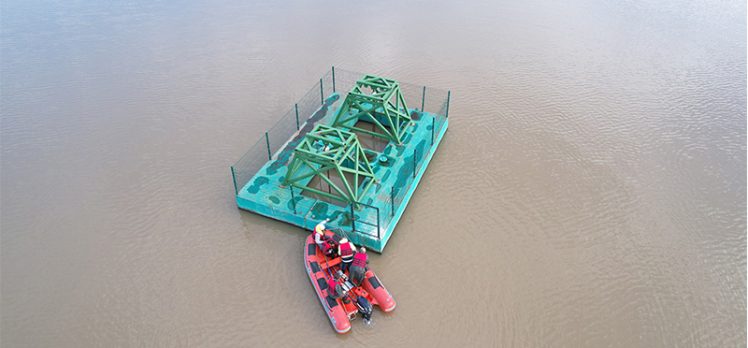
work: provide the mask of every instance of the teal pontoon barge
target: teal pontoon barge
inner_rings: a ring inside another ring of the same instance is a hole
[[[381,252],[392,234],[448,127],[450,92],[429,87],[405,84],[388,78],[332,69],[231,168],[237,204],[240,208],[310,230],[321,220],[329,218],[328,228],[342,232],[356,244]]]

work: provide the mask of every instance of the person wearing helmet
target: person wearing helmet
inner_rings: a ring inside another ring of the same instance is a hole
[[[355,253],[350,269],[351,280],[356,286],[360,286],[365,274],[368,263],[368,256],[364,247],[361,247],[359,251]]]
[[[338,254],[341,258],[341,268],[343,272],[347,272],[354,258],[354,254],[355,246],[353,243],[349,242],[347,238],[342,238],[339,243],[338,248]]]
[[[326,223],[330,221],[330,219],[325,219],[316,225],[314,229],[314,236],[315,242],[325,256],[330,256],[334,250],[328,239],[324,234],[326,229]]]

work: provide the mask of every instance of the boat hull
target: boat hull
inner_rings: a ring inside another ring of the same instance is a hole
[[[329,258],[324,256],[314,242],[313,235],[309,235],[306,240],[304,251],[304,262],[307,273],[317,296],[333,328],[337,333],[342,334],[349,332],[351,328],[351,320],[355,318],[358,313],[358,309],[352,300],[331,297],[328,282],[339,269],[341,261],[339,257]],[[356,287],[351,290],[352,297],[363,296],[373,305],[378,307],[385,312],[391,312],[396,306],[394,299],[381,281],[372,270],[367,270],[363,281],[360,287]],[[336,240],[340,239],[333,232],[326,231],[327,235]]]

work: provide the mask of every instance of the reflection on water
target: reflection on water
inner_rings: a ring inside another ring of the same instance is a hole
[[[745,3],[609,1],[458,3],[347,2],[232,2],[220,5],[197,3],[60,1],[41,3],[7,1],[0,4],[2,151],[2,341],[9,346],[128,346],[151,345],[239,346],[330,344],[369,346],[456,344],[464,346],[737,346],[746,340],[746,36]],[[356,321],[352,335],[334,336],[302,268],[303,233],[296,228],[235,209],[228,167],[331,65],[452,89],[451,128],[384,255],[373,255],[372,264],[397,299],[399,308],[390,315],[374,314],[374,330]]]

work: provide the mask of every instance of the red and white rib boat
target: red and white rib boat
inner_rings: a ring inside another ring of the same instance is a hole
[[[314,242],[314,235],[310,234],[306,241],[304,251],[304,261],[306,270],[322,306],[336,332],[342,334],[351,330],[351,322],[362,309],[361,304],[371,312],[371,305],[375,305],[385,312],[390,312],[396,308],[396,302],[372,270],[367,270],[363,281],[360,286],[351,288],[347,295],[342,298],[334,299],[328,292],[328,282],[340,268],[341,259],[337,256],[332,258],[326,257]],[[325,235],[337,242],[341,239],[331,231],[325,231]],[[364,316],[371,313],[360,313]]]

